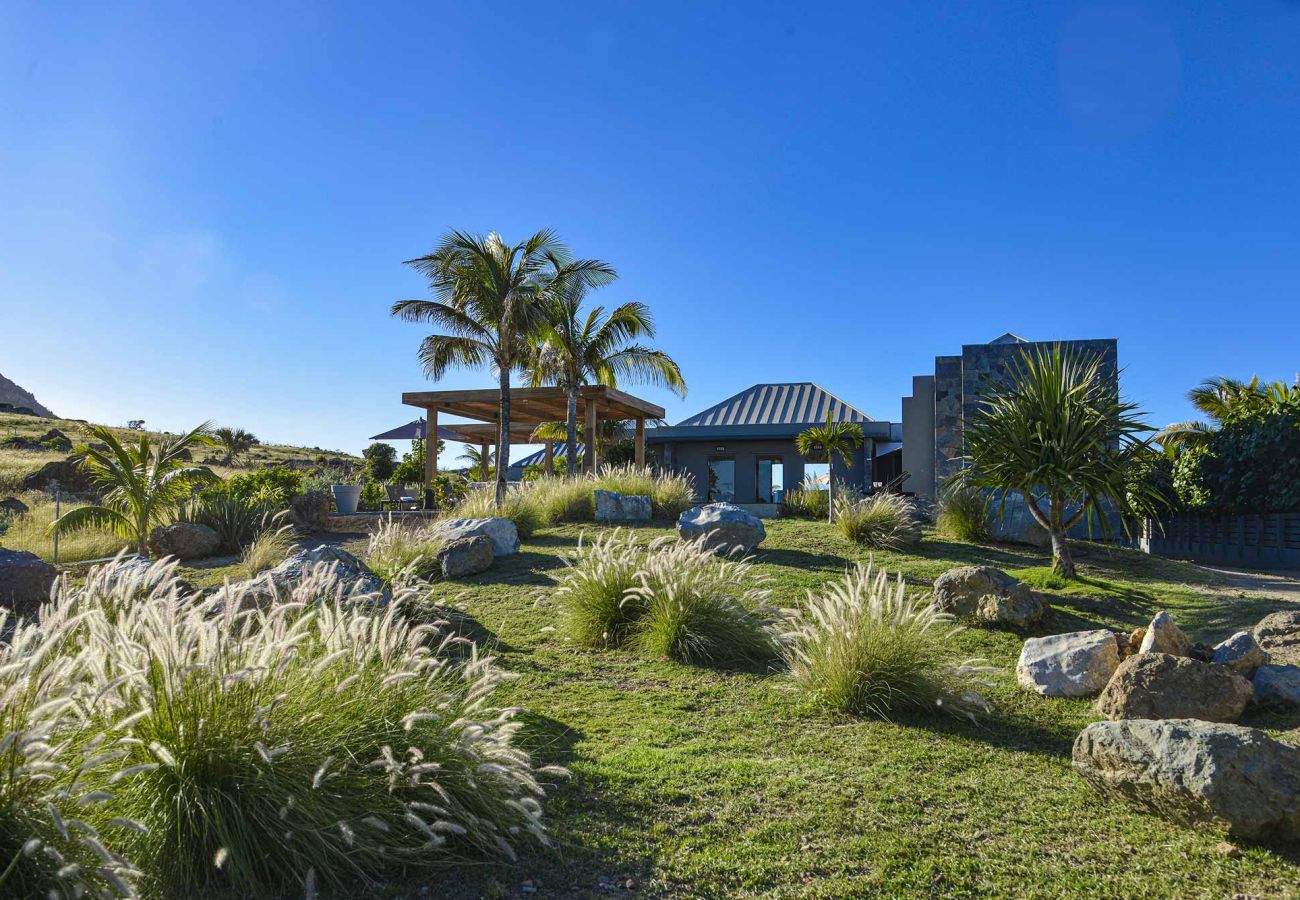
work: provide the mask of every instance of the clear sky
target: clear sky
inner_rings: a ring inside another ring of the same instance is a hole
[[[420,328],[388,318],[393,300],[424,295],[422,280],[400,262],[428,250],[449,226],[520,237],[553,225],[579,254],[611,260],[622,274],[603,301],[644,300],[657,313],[660,345],[678,359],[691,387],[686,401],[649,389],[674,421],[758,381],[815,381],[877,418],[897,420],[913,374],[932,371],[932,357],[1012,331],[1031,339],[1118,337],[1125,393],[1145,405],[1156,425],[1190,415],[1183,392],[1210,374],[1293,379],[1300,368],[1300,2],[1148,3],[556,4],[0,3],[0,370],[60,414],[116,424],[142,417],[153,427],[179,429],[209,418],[275,440],[357,451],[368,436],[412,418],[398,395],[427,385],[414,359]],[[491,386],[487,372],[458,372],[445,386]]]

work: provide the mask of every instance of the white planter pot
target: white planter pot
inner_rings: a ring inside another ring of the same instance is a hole
[[[335,485],[331,488],[339,514],[348,515],[356,514],[362,488],[358,485]]]

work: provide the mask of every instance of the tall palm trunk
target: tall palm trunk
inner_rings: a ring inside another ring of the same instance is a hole
[[[567,388],[566,441],[566,475],[571,478],[577,474],[578,467],[577,458],[577,423],[578,389],[572,378]]]
[[[510,443],[510,415],[511,411],[510,400],[510,370],[508,366],[501,366],[499,375],[500,397],[500,417],[496,466],[496,484],[495,497],[498,508],[504,502],[507,485],[507,469],[509,465]]]
[[[828,523],[834,523],[835,519],[835,481],[833,475],[833,459],[828,465]]]

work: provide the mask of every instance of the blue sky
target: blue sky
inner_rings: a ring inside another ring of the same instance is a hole
[[[427,385],[414,360],[420,329],[387,317],[393,300],[425,294],[419,276],[402,266],[452,226],[518,237],[553,225],[578,253],[613,261],[622,279],[600,293],[608,304],[638,298],[656,311],[660,345],[679,359],[691,389],[686,401],[648,389],[675,420],[756,382],[814,380],[877,418],[896,419],[912,375],[932,369],[932,357],[1010,330],[1032,339],[1118,337],[1125,390],[1160,424],[1189,415],[1183,392],[1209,374],[1294,379],[1300,360],[1300,2],[1229,3],[887,3],[797,6],[599,3],[587,4],[0,4],[0,369],[61,415],[179,429],[207,418],[249,428],[264,439],[359,451],[367,436],[410,419],[399,393]],[[458,372],[445,386],[489,386],[487,372]]]

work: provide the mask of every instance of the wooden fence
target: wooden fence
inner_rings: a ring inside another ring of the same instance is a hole
[[[1144,525],[1139,543],[1140,548],[1155,555],[1215,563],[1238,564],[1254,568],[1300,569],[1300,513],[1272,513],[1268,514],[1215,517],[1184,515],[1172,516],[1158,524],[1149,520]]]

